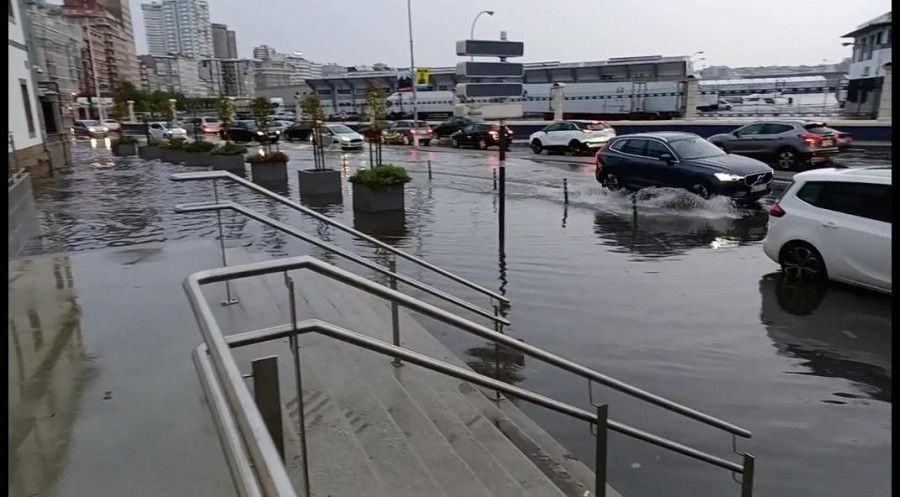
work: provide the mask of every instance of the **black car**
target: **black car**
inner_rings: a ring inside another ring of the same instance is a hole
[[[309,141],[312,130],[312,121],[301,121],[295,123],[284,130],[282,135],[286,141]]]
[[[435,127],[433,128],[434,136],[439,139],[448,137],[461,130],[466,126],[472,123],[471,119],[463,117],[451,117]]]
[[[774,171],[763,162],[747,157],[729,154],[696,134],[680,132],[651,132],[625,135],[610,140],[595,156],[595,174],[597,181],[613,191],[621,188],[636,189],[647,187],[667,187],[684,188],[704,198],[716,195],[726,196],[738,200],[754,201],[770,193]]]
[[[227,134],[223,128],[219,133],[221,139],[228,139],[235,142],[247,142],[274,143],[278,141],[280,137],[280,131],[274,130],[269,130],[265,131],[259,128],[255,120],[239,120],[233,122],[229,127]]]
[[[466,126],[451,136],[451,140],[454,146],[458,148],[462,146],[472,146],[482,150],[492,146],[500,146],[500,125],[492,123],[473,123]],[[508,151],[513,137],[513,131],[504,125],[502,130],[507,134],[506,148]]]

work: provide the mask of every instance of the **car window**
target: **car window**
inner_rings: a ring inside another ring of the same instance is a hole
[[[609,148],[616,151],[620,151],[621,152],[623,148],[627,143],[627,142],[631,140],[625,139],[619,139],[621,140],[617,140],[610,145]]]
[[[705,139],[698,136],[697,137],[681,139],[669,143],[679,157],[685,159],[694,159],[721,156],[726,154],[723,150]]]
[[[159,124],[157,123],[153,123],[152,125],[151,123],[151,128],[154,129],[159,129],[161,128]]]
[[[555,123],[550,125],[545,128],[544,129],[545,132],[552,132],[561,130],[562,123]]]
[[[654,140],[647,140],[646,149],[644,155],[654,158],[658,159],[661,155],[666,154],[671,155],[671,152],[666,145],[661,142]]]
[[[764,124],[760,123],[755,124],[751,124],[739,129],[738,131],[741,136],[749,135],[753,135],[760,134],[763,128]]]
[[[891,185],[848,182],[808,182],[797,193],[798,198],[814,206],[833,211],[883,222],[892,223],[891,206]]]
[[[562,123],[562,125],[561,129],[567,131],[575,131],[579,130],[579,128],[576,124],[572,123]]]
[[[767,135],[784,133],[793,129],[793,127],[789,125],[781,124],[768,123],[764,124],[760,133]]]
[[[621,148],[621,152],[630,154],[643,156],[645,153],[645,147],[647,140],[639,139],[632,139],[627,141],[627,143]]]
[[[354,131],[350,128],[346,126],[340,125],[335,125],[330,127],[331,130],[338,134],[342,134],[353,133]]]
[[[810,123],[803,126],[805,130],[811,133],[821,135],[827,135],[837,133],[837,131],[833,129],[828,127],[823,123]]]
[[[771,104],[775,104],[776,102],[774,98],[765,98],[762,100],[766,103]]]
[[[474,130],[476,125],[470,124],[463,127],[462,130],[465,133],[472,133]]]

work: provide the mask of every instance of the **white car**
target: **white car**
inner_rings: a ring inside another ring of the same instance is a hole
[[[892,170],[890,166],[862,168],[822,169],[795,174],[793,183],[771,209],[767,236],[763,244],[765,254],[781,265],[783,273],[788,277],[797,279],[820,280],[828,279],[892,294],[892,237],[891,200]]]
[[[120,132],[122,129],[122,125],[119,121],[112,119],[103,119],[103,125],[107,127],[108,131],[113,132]]]
[[[338,145],[343,149],[353,148],[354,149],[361,149],[363,146],[363,138],[360,134],[348,127],[340,124],[327,124],[322,127],[323,143],[326,147],[334,144]],[[311,140],[316,140],[312,134]]]
[[[599,121],[570,120],[555,122],[549,125],[542,130],[534,133],[529,138],[529,144],[534,153],[539,154],[544,150],[559,150],[567,152],[573,155],[580,155],[588,151],[599,149],[611,139],[616,136],[615,130],[606,123]]]
[[[187,138],[187,133],[185,129],[179,126],[173,126],[165,122],[151,122],[149,125],[149,132],[151,137],[157,140],[165,140],[175,138]]]

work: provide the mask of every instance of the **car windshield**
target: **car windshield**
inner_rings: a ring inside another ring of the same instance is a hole
[[[218,123],[220,121],[216,118],[204,118],[207,123],[214,124]]]
[[[118,122],[115,120],[111,119],[107,119],[102,122],[106,123],[110,123],[115,124]]]
[[[610,127],[601,122],[593,122],[591,123],[580,123],[580,128],[591,131],[599,131],[604,130]]]
[[[330,126],[330,128],[334,133],[339,134],[343,134],[354,133],[354,131],[350,128],[346,126],[340,125],[332,125],[334,126]]]
[[[85,126],[99,126],[100,124],[100,122],[99,121],[91,120],[84,120],[86,121],[82,121]]]
[[[835,133],[835,130],[829,128],[823,123],[810,123],[804,125],[804,129],[814,134],[823,135],[829,135]]]
[[[700,137],[693,137],[669,142],[679,156],[684,159],[694,159],[721,156],[726,154],[724,151],[710,142]]]

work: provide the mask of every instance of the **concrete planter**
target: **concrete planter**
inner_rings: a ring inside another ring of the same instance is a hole
[[[138,146],[135,142],[131,144],[117,144],[112,147],[112,152],[114,156],[118,156],[122,157],[138,155]]]
[[[281,162],[265,162],[263,163],[251,163],[251,177],[252,181],[287,181],[287,163]]]
[[[149,160],[159,159],[161,152],[161,148],[157,146],[146,145],[138,148],[138,154],[142,159]]]
[[[183,150],[161,148],[161,154],[160,159],[173,164],[186,163],[190,160],[189,155],[190,153]]]
[[[185,164],[189,166],[208,166],[212,165],[212,156],[210,152],[186,152],[186,159]]]
[[[376,190],[364,185],[352,183],[353,199],[353,209],[364,212],[376,212],[405,210],[404,185],[398,185]]]
[[[301,195],[313,195],[311,196],[334,194],[340,194],[341,190],[341,174],[339,170],[334,170],[330,169],[322,170],[307,169],[298,171],[298,176],[299,190]]]
[[[245,172],[245,165],[246,157],[242,154],[235,155],[211,155],[210,161],[214,170],[223,170],[231,172]]]

